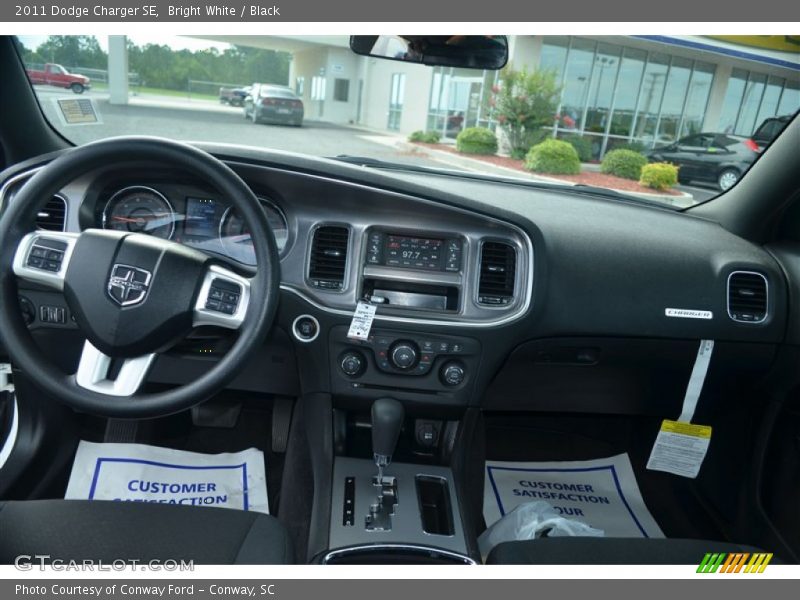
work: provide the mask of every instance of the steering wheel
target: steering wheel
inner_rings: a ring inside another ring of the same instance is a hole
[[[27,181],[0,217],[0,336],[15,366],[44,391],[75,409],[96,415],[120,418],[145,418],[169,414],[197,405],[225,387],[264,340],[274,321],[280,279],[277,247],[265,213],[253,192],[233,170],[206,152],[178,142],[150,137],[119,137],[75,147],[54,160]],[[139,233],[93,229],[80,233],[33,230],[34,219],[42,204],[72,180],[93,170],[131,162],[150,162],[183,170],[210,185],[240,213],[251,234],[258,268],[254,276],[234,272],[208,255],[180,244]],[[17,279],[39,284],[63,293],[68,306],[86,340],[76,373],[68,375],[47,360],[30,334],[19,307]],[[238,337],[226,354],[200,377],[190,383],[159,393],[144,393],[139,391],[158,354],[174,346],[197,326],[214,325],[238,331]]]

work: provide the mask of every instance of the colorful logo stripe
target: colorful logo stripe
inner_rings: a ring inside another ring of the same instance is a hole
[[[763,573],[773,556],[773,553],[707,553],[697,568],[697,573],[749,573]]]

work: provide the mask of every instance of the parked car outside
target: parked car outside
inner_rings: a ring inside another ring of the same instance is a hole
[[[732,134],[707,132],[694,134],[683,138],[669,145],[653,149],[645,154],[650,162],[667,162],[679,166],[678,178],[680,183],[688,183],[692,181],[701,181],[715,183],[722,192],[736,184],[741,176],[753,163],[762,149],[753,139]]]
[[[241,87],[237,88],[221,87],[219,91],[219,99],[220,103],[239,107],[243,106],[245,98],[250,94],[250,87]]]
[[[28,76],[32,84],[48,85],[68,89],[77,94],[81,94],[86,90],[90,88],[90,79],[83,75],[69,73],[66,68],[60,65],[52,63],[47,63],[42,70],[32,69],[27,69]]]
[[[250,93],[244,100],[244,116],[256,123],[271,123],[286,124],[301,127],[304,115],[304,108],[302,100],[288,87],[268,84],[253,84]]]
[[[753,134],[752,139],[762,148],[770,144],[783,130],[793,117],[793,115],[784,115],[765,119]]]

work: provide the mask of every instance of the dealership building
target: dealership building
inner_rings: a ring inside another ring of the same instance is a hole
[[[553,70],[562,90],[550,134],[556,137],[579,135],[589,138],[597,158],[616,146],[636,141],[646,147],[667,143],[699,131],[724,132],[747,136],[767,117],[789,115],[800,109],[800,37],[792,36],[509,36],[510,67]],[[347,36],[201,36],[205,39],[289,51],[292,55],[289,83],[304,100],[307,118],[405,133],[420,130],[438,131],[444,139],[452,139],[466,126],[496,127],[488,107],[498,72],[425,66],[358,56],[351,52]],[[110,41],[110,64],[114,59],[114,45],[123,53],[124,43]]]

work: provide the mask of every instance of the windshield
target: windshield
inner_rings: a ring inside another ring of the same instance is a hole
[[[182,140],[231,143],[331,157],[348,156],[384,162],[523,179],[544,184],[593,186],[680,208],[707,200],[734,186],[800,108],[800,54],[789,36],[509,36],[510,62],[500,71],[428,66],[358,56],[349,49],[349,36],[131,36],[18,36],[19,51],[47,119],[68,139],[77,144],[111,136],[131,134],[157,135]]]

